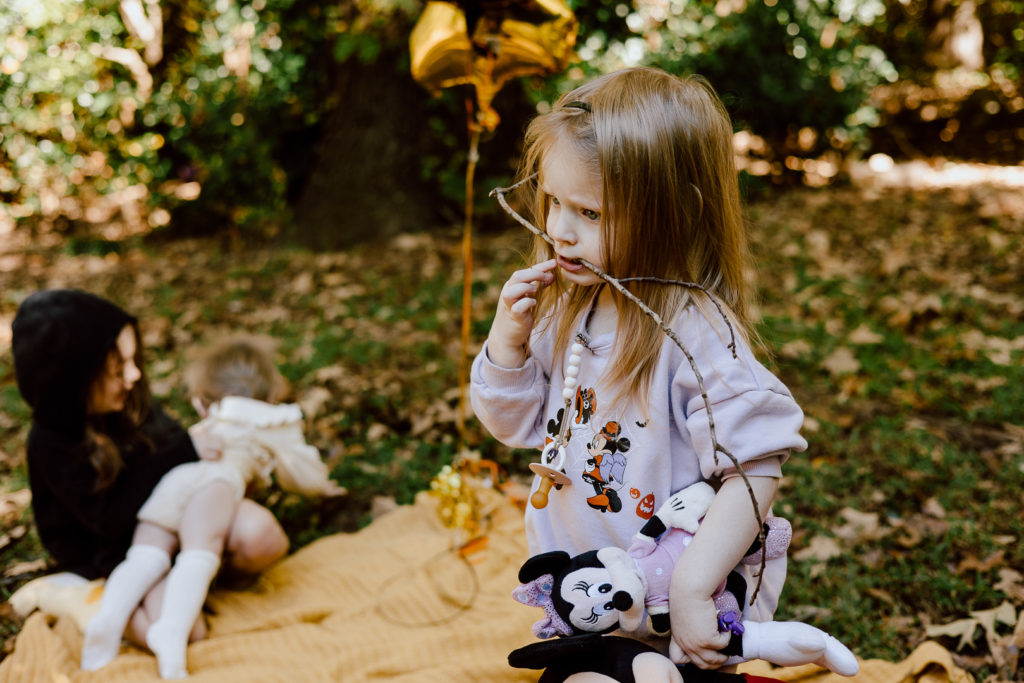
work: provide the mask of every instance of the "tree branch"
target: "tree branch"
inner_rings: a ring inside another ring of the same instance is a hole
[[[694,358],[672,328],[665,324],[660,315],[651,309],[640,299],[622,285],[620,280],[615,279],[588,261],[580,258],[579,262],[601,279],[608,283],[621,294],[636,305],[649,317],[653,320],[684,354],[695,376],[708,417],[709,434],[712,442],[715,465],[718,466],[718,453],[724,454],[733,464],[743,480],[753,505],[754,514],[759,526],[758,538],[763,549],[765,542],[764,521],[760,514],[755,494],[748,478],[737,458],[727,449],[718,442],[711,404],[706,389],[702,375]],[[507,188],[496,188],[490,192],[490,196],[495,196],[504,210],[515,220],[553,247],[555,246],[552,238],[514,211],[506,201],[504,194],[536,177],[532,175]],[[676,285],[700,290],[714,303],[732,333],[733,329],[719,301],[704,287],[695,283],[644,277],[646,278],[629,278],[622,281],[635,280],[650,280],[664,284]],[[757,576],[758,580],[750,599],[750,604],[753,605],[762,584],[767,552],[762,551],[760,570]],[[733,337],[729,347],[736,358],[735,338]]]

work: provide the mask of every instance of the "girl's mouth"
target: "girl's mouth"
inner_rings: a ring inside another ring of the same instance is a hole
[[[577,259],[568,259],[556,254],[556,262],[558,267],[569,272],[577,272],[583,269],[584,267]]]

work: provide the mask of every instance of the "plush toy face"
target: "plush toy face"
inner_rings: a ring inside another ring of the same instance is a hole
[[[548,552],[530,558],[519,571],[520,587],[513,592],[513,598],[524,604],[543,608],[547,617],[534,624],[534,634],[542,638],[583,633],[604,633],[619,627],[635,630],[643,623],[647,585],[634,560],[620,549],[611,547],[588,552],[572,557],[561,551]]]
[[[571,611],[565,616],[568,623],[575,629],[581,632],[603,632],[618,625],[619,615],[614,604],[615,591],[607,569],[587,566],[577,570],[563,577],[559,590],[561,598],[571,606]]]
[[[566,572],[557,578],[555,582],[561,599],[571,607],[570,611],[562,616],[570,626],[579,632],[601,633],[618,628],[635,631],[642,625],[647,584],[633,560],[621,549],[610,547],[597,550],[598,566],[581,567]]]

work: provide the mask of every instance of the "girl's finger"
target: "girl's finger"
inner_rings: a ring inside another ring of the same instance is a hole
[[[669,657],[672,662],[679,664],[685,664],[690,662],[690,658],[684,653],[675,640],[671,640],[669,646]]]
[[[510,306],[510,311],[515,314],[522,314],[527,312],[533,308],[536,304],[536,300],[531,298],[521,298]]]
[[[511,304],[522,297],[535,294],[538,288],[536,284],[529,282],[524,283],[507,284],[502,293],[502,298]]]
[[[538,282],[536,281],[550,282],[554,277],[553,269],[556,263],[554,259],[552,259],[515,272],[510,279],[510,282],[514,281],[519,282]]]

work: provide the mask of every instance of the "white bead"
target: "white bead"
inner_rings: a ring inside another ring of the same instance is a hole
[[[571,348],[571,353],[577,355],[582,354],[585,347],[579,343],[574,343]]]
[[[567,401],[571,401],[575,396],[575,392],[569,387],[564,388],[562,393],[563,399]]]
[[[577,380],[575,377],[567,376],[564,380],[564,386],[568,388],[574,388],[577,384]]]
[[[570,377],[577,377],[580,371],[578,366],[569,366],[566,370],[566,375]]]
[[[572,354],[569,358],[569,364],[573,366],[579,366],[581,362],[581,356],[577,354]]]

